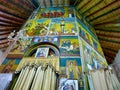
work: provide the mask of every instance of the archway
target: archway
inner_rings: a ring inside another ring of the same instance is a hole
[[[25,51],[24,57],[29,57],[34,56],[34,55],[36,52],[38,48],[49,48],[50,51],[54,52],[55,56],[59,56],[60,55],[59,50],[59,49],[55,44],[48,42],[41,42],[36,44],[35,44],[27,48],[26,53]]]

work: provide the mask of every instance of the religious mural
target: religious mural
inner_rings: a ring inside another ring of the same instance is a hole
[[[0,67],[0,73],[14,73],[17,68],[17,67],[21,60],[21,58],[6,58]]]
[[[27,31],[23,33],[25,34],[24,35],[29,37],[29,39],[24,42],[20,45],[19,41],[16,42],[19,43],[19,48],[18,46],[14,46],[14,48],[10,50],[13,51],[15,51],[15,48],[18,48],[18,50],[21,50],[25,52],[25,50],[31,46],[38,43],[43,42],[50,42],[58,46],[60,50],[60,56],[80,56],[81,52],[80,53],[79,41],[80,43],[79,39],[80,37],[84,39],[89,45],[83,45],[83,51],[88,53],[88,56],[90,52],[91,55],[92,53],[91,45],[97,53],[96,56],[92,55],[89,56],[93,56],[96,58],[97,54],[101,54],[104,59],[104,56],[100,45],[96,37],[86,26],[82,20],[83,19],[82,15],[81,15],[77,12],[76,11],[73,7],[55,8],[54,7],[52,8],[44,8],[34,11],[28,20],[23,28],[23,29]],[[93,65],[94,60],[89,61],[85,62],[88,63],[91,65]],[[84,48],[87,46],[87,47],[91,46],[90,47],[89,49]],[[100,63],[98,60],[97,61],[97,63]],[[90,67],[95,67],[93,66],[92,66]],[[86,55],[85,57],[87,57]]]
[[[79,86],[81,87],[85,86],[83,84],[83,81],[82,76],[83,78],[82,73],[82,65],[81,67],[82,64],[81,59],[78,57],[69,57],[71,58],[65,57],[61,57],[60,60],[60,66],[61,72],[62,74],[66,74],[67,76],[67,78],[73,79],[77,79],[79,82]]]
[[[27,35],[32,36],[42,36],[47,35],[49,24],[50,24],[50,20],[48,19],[41,19],[39,20],[40,19],[33,21],[34,25],[33,23],[29,29],[25,28],[27,30],[26,33]]]
[[[49,35],[77,35],[77,31],[75,22],[75,18],[54,18],[56,19],[52,19],[49,32]]]
[[[74,79],[78,80],[80,89],[84,90],[83,87],[85,86],[83,82],[83,71],[84,73],[90,70],[98,69],[107,66],[107,64],[102,51],[101,47],[97,38],[93,31],[88,27],[90,25],[84,19],[82,15],[80,15],[73,7],[69,7],[57,8],[54,7],[50,8],[40,8],[33,12],[32,14],[26,23],[23,27],[24,32],[21,32],[25,38],[25,40],[24,40],[20,38],[13,47],[10,52],[12,54],[21,54],[25,57],[29,57],[28,58],[24,58],[24,64],[22,61],[19,67],[19,71],[22,65],[23,66],[29,64],[28,67],[32,67],[34,70],[35,65],[39,65],[37,67],[43,66],[45,67],[40,70],[46,71],[48,72],[44,72],[48,75],[48,74],[52,76],[51,73],[54,72],[59,74],[63,74],[67,76],[67,78],[74,80]],[[16,63],[18,64],[20,60],[16,59],[11,60],[13,59],[8,60],[7,58],[7,61],[3,62],[3,65],[4,66],[0,67],[1,72],[13,72],[16,68],[17,67]],[[59,5],[62,5],[60,1],[60,0],[58,1]],[[50,43],[54,45],[50,48]],[[47,6],[51,5],[48,1]],[[41,45],[41,43],[46,43],[45,45]],[[49,71],[45,68],[47,65]],[[70,3],[65,0],[66,4]],[[42,4],[44,0],[40,0]],[[54,1],[54,3],[58,3],[55,0]],[[56,49],[57,51],[57,55],[55,50],[53,50]],[[55,61],[56,59],[56,55],[57,57],[57,61]],[[45,65],[42,65],[43,63],[40,62],[44,62],[44,64]],[[9,67],[10,71],[7,71]],[[51,58],[54,57],[54,60]],[[33,47],[33,48],[30,47],[34,46]],[[51,59],[51,61],[48,60]],[[42,59],[44,58],[45,60]],[[56,88],[52,89],[53,90]]]
[[[81,39],[82,41],[82,46],[81,44],[82,48],[82,56],[84,60],[83,63],[84,61],[84,66],[83,64],[84,68],[84,71],[92,70],[102,68],[106,66],[107,68],[107,62],[106,64],[105,59],[92,48],[90,48],[92,47],[88,45],[85,41]]]
[[[76,36],[61,36],[60,39],[60,44],[59,49],[60,47],[60,52],[61,56],[80,56],[79,45],[78,41],[78,37]]]
[[[39,37],[33,37],[31,41],[31,45],[30,43],[31,46],[38,43],[43,42],[50,42],[58,46],[59,46],[59,36],[43,36]]]

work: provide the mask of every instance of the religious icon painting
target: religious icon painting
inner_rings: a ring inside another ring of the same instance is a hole
[[[87,33],[85,29],[81,27],[82,23],[81,25],[80,20],[77,20],[77,24],[79,32],[79,36],[83,38],[86,42],[90,44],[91,40],[90,42],[90,34],[88,32]]]
[[[77,35],[77,31],[75,22],[75,18],[55,18],[51,20],[50,28],[49,31],[49,35]]]
[[[41,37],[33,37],[32,40],[32,42],[39,43],[41,39]]]
[[[70,35],[77,35],[77,30],[75,20],[74,16],[73,18],[72,15],[70,17],[72,18],[64,18],[61,22],[61,27],[62,35],[67,35],[65,34]]]
[[[64,17],[65,10],[63,9],[65,8],[54,8],[51,7],[47,8],[41,9],[41,13],[40,17],[43,18],[55,18]],[[55,1],[56,0],[54,0],[54,1]]]
[[[52,35],[59,35],[61,31],[60,32],[61,27],[60,26],[61,18],[56,18],[52,19],[50,24],[49,33],[47,34]]]
[[[78,80],[74,80],[66,78],[61,78],[59,81],[59,86],[58,90],[79,90],[78,87]]]
[[[44,42],[49,42],[54,44],[58,46],[59,46],[59,36],[44,36],[46,37],[41,37],[41,41]]]
[[[59,45],[60,51],[60,55],[63,56],[80,56],[80,52],[79,47],[78,37],[76,36],[60,36],[60,47]]]
[[[81,59],[78,57],[74,57],[68,58],[62,57],[61,59],[60,57],[60,62],[61,72],[67,75],[67,78],[74,79],[80,79],[82,74],[82,72]]]
[[[38,48],[36,53],[35,56],[36,58],[43,57],[48,57],[49,48]]]
[[[48,38],[52,38],[50,39],[52,43],[58,46],[59,46],[59,36],[52,36]]]
[[[33,45],[41,42],[41,37],[37,36],[36,37],[32,37],[32,39],[30,45],[31,47]]]
[[[82,56],[84,61],[83,65],[84,63],[83,67],[84,65],[84,71],[86,71],[87,73],[87,71],[96,69],[106,67],[107,66],[106,61],[99,53],[96,53],[98,52],[94,49],[87,43],[83,40],[82,41],[82,48],[83,52],[82,50],[83,56]],[[101,65],[102,65],[102,66],[101,67]]]
[[[25,35],[30,36],[34,36],[35,30],[34,26],[36,21],[37,20],[28,20],[26,24],[23,29],[27,30],[25,31]]]
[[[35,28],[34,26],[35,31],[34,35],[37,36],[39,36],[37,35],[43,36],[47,35],[47,33],[49,29],[50,19],[39,19],[36,21]]]
[[[42,42],[50,42],[50,40],[48,36],[44,36],[46,37],[42,37]]]

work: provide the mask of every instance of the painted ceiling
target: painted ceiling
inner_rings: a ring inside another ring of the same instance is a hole
[[[108,63],[112,63],[116,54],[120,48],[120,0],[0,0],[0,49],[4,51],[6,50],[9,45],[8,42],[7,38],[11,31],[12,32],[14,30],[18,31],[28,18],[33,11],[34,10],[40,5],[42,8],[49,7],[60,7],[69,5],[73,5],[76,7],[77,7],[78,12],[82,14],[87,21],[93,26],[95,30],[102,47],[103,51],[108,62]]]

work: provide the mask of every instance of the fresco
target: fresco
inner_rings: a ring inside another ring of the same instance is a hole
[[[77,22],[77,24],[79,32],[79,36],[83,38],[84,40],[96,50],[104,57],[104,55],[101,47],[99,43],[99,41],[98,41],[93,37],[92,36],[92,35],[83,28],[79,22]]]
[[[74,67],[78,66],[79,68],[80,69],[76,68],[78,69],[74,71],[79,72],[79,74],[82,73],[82,68],[79,66],[81,66],[81,62],[80,58],[75,57],[71,58],[67,58],[63,57],[60,59],[60,66],[64,68],[64,69],[66,70],[60,70],[62,71],[61,72],[65,73],[70,73],[68,74],[69,79],[71,76],[71,78],[75,78],[74,75],[69,75],[71,73],[68,71],[69,72],[64,71],[67,70],[68,69],[65,69],[65,68],[69,67],[69,64],[73,64],[73,68]],[[75,67],[74,69],[76,69]],[[78,76],[77,77],[78,79]]]
[[[34,11],[22,29],[26,31],[22,35],[28,37],[28,39],[24,40],[19,39],[16,43],[12,48],[10,52],[10,54],[21,54],[27,56],[32,56],[29,58],[35,58],[40,57],[38,58],[44,57],[45,59],[57,56],[59,56],[58,61],[60,64],[60,74],[66,75],[68,79],[77,79],[79,82],[80,90],[84,90],[84,84],[88,82],[87,79],[87,75],[84,76],[85,83],[83,83],[83,72],[84,74],[90,70],[98,69],[101,68],[106,67],[108,66],[104,56],[103,52],[96,35],[95,34],[89,24],[82,15],[79,14],[79,12],[76,12],[75,8],[71,7],[67,7],[59,8],[52,7],[48,8],[45,6],[52,6],[50,5],[57,6],[61,6],[63,5],[63,1],[66,5],[70,2],[67,0],[63,0],[64,1],[59,0],[39,0],[39,3],[44,5]],[[0,67],[0,72],[6,72],[4,73],[10,72],[14,72],[16,68],[20,61],[20,59],[14,58],[6,58],[2,65]],[[50,46],[47,42],[54,44],[54,45],[50,47]],[[45,44],[41,45],[40,42],[44,42]],[[57,54],[53,49],[57,50]],[[31,49],[32,45],[35,48]],[[52,47],[54,46],[58,48],[56,48]],[[59,65],[58,62],[57,65]],[[44,3],[47,2],[46,4]],[[45,7],[47,8],[43,8],[44,7]]]
[[[54,18],[56,19],[52,19],[51,22],[49,31],[49,35],[77,35],[77,31],[75,22],[75,18]]]
[[[59,46],[59,36],[44,36],[42,37],[34,37],[32,38],[31,45],[32,45],[42,42],[49,42],[54,44],[58,46]]]
[[[85,39],[84,40],[85,42],[89,44],[90,45],[85,44],[84,43],[82,47],[83,51],[81,52],[85,52],[85,51],[89,54],[90,52],[90,58],[95,57],[96,61],[94,60],[86,61],[87,64],[88,62],[91,66],[92,64],[92,68],[96,66],[94,66],[94,61],[98,63],[102,63],[97,61],[103,61],[97,56],[100,56],[104,58],[104,54],[103,53],[100,45],[98,39],[97,40],[95,33],[94,35],[87,26],[89,26],[89,24],[84,19],[84,17],[77,12],[76,11],[73,7],[65,7],[61,8],[59,7],[55,8],[53,7],[49,7],[51,8],[46,8],[38,9],[32,13],[32,14],[23,28],[23,29],[27,30],[26,31],[25,35],[30,37],[31,39],[27,41],[22,43],[22,50],[24,51],[27,49],[25,48],[41,42],[50,42],[58,46],[60,50],[60,56],[81,56],[80,53],[80,43],[79,38]],[[60,5],[62,5],[61,2],[53,2]],[[93,54],[94,51],[99,52],[97,54]],[[51,1],[46,4],[51,4]],[[41,1],[41,3],[44,3],[44,1]],[[64,1],[67,3],[70,3],[66,1]],[[16,45],[15,49],[17,47]],[[18,49],[20,48],[21,50],[20,46]],[[99,65],[98,65],[99,67],[101,66]],[[91,48],[86,48],[89,47]],[[94,50],[93,49],[94,47]],[[13,50],[14,52],[14,49]]]
[[[82,54],[84,65],[83,64],[84,68],[84,71],[92,70],[106,67],[107,65],[107,63],[105,59],[98,53],[92,48],[90,48],[92,47],[88,45],[90,44],[88,44],[84,41],[82,39],[82,46],[81,44],[82,48]]]
[[[37,35],[43,36],[47,34],[49,25],[50,24],[50,20],[48,19],[38,19],[40,20],[36,20],[34,23],[34,25],[31,25],[33,26],[29,29],[27,29],[26,34],[30,36],[39,36]]]
[[[51,7],[53,8],[46,8],[40,9],[39,13],[37,17],[38,19],[45,18],[67,18],[70,17],[68,18],[73,17],[75,16],[74,13],[74,9],[71,7],[57,8],[59,7],[55,8]]]
[[[64,8],[46,8],[48,9],[45,8],[41,9],[40,16],[41,17],[37,17],[40,19],[41,18],[53,18],[64,17],[65,12]]]
[[[60,36],[60,44],[59,49],[60,47],[60,52],[61,56],[80,56],[79,45],[78,41],[78,37],[76,36]]]
[[[9,53],[12,54],[24,54],[25,50],[26,49],[30,46],[32,39],[33,38],[29,37],[25,40],[20,39],[16,41],[12,48],[11,48]]]
[[[3,73],[14,73],[14,71],[15,71],[17,67],[20,62],[21,58],[6,58],[0,67],[0,72]]]
[[[78,79],[80,85],[78,86],[83,87],[84,86],[83,83],[82,77],[82,73],[81,60],[79,57],[73,57],[69,58],[67,57],[64,57],[60,58],[60,66],[61,72],[62,74],[66,74],[67,76],[67,78],[74,79]]]
[[[79,35],[87,41],[85,42],[87,42],[92,45],[92,36],[82,27],[80,22],[78,20],[77,24],[79,32]]]

